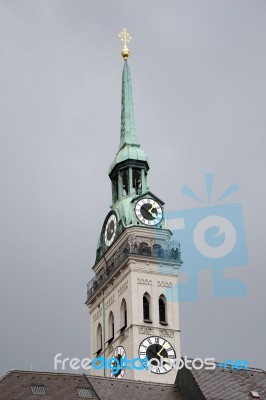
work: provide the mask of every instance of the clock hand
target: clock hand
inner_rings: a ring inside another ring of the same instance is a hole
[[[151,208],[147,210],[155,219],[157,216],[157,214],[153,213],[152,210],[157,207],[154,206],[155,202],[154,202]]]
[[[151,213],[151,211],[155,208],[154,203],[155,205],[155,201],[152,206],[148,211]]]
[[[157,351],[157,354],[160,358],[160,354],[164,348],[165,349],[166,349],[165,345],[164,347],[163,345],[161,349],[158,353]]]
[[[157,352],[157,356],[160,357],[160,354],[163,349],[164,349],[163,346],[159,352]]]

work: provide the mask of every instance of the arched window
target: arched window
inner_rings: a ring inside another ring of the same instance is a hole
[[[128,171],[124,171],[122,175],[123,192],[123,196],[124,196],[128,195],[129,191],[128,184]]]
[[[97,336],[96,334],[97,340],[97,353],[98,355],[101,351],[103,347],[102,332],[102,327],[100,323],[99,322],[97,329]]]
[[[166,325],[167,323],[166,307],[167,303],[166,299],[164,295],[161,295],[159,298],[159,320],[160,324],[162,324]]]
[[[127,307],[125,299],[123,299],[121,303],[121,314],[120,312],[121,318],[121,332],[122,332],[126,329],[127,325]]]
[[[143,296],[143,318],[144,322],[148,322],[149,323],[151,322],[150,317],[150,295],[147,293],[146,292]]]
[[[108,324],[108,343],[111,343],[113,341],[114,337],[114,316],[112,310],[109,315]]]
[[[133,169],[132,182],[133,180],[133,189],[135,190],[135,194],[141,194],[141,173],[139,169]]]
[[[115,203],[118,199],[118,177],[116,176],[112,183],[113,187],[113,202]]]

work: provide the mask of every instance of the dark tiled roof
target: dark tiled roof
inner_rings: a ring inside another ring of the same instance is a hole
[[[121,399],[134,400],[180,400],[185,400],[185,397],[181,393],[177,387],[173,385],[165,384],[146,383],[142,382],[125,380],[120,380],[109,378],[98,378],[89,376],[88,378],[90,383],[101,400]]]
[[[0,400],[77,400],[82,398],[78,396],[77,388],[87,388],[91,390],[92,396],[91,398],[96,400],[113,400],[117,398],[123,400],[180,400],[185,400],[179,389],[174,385],[148,383],[110,378],[101,378],[65,373],[38,372],[18,371],[12,371],[3,377],[0,383]],[[46,395],[36,395],[32,394],[31,385],[44,385],[45,389]]]
[[[266,375],[265,371],[259,369],[241,370],[232,370],[228,369],[224,371],[217,367],[213,370],[207,370],[203,369],[199,370],[194,369],[190,370],[183,369],[179,371],[177,378],[178,389],[177,385],[159,384],[109,378],[104,378],[65,373],[12,371],[5,375],[0,381],[0,400],[76,400],[81,399],[78,394],[77,388],[85,388],[89,389],[94,400],[113,400],[117,398],[123,400],[183,400],[187,399],[220,400],[252,400],[251,391],[258,392],[261,400],[266,400]],[[46,395],[34,395],[31,389],[31,385],[44,385]],[[180,389],[184,392],[187,396],[182,395]]]
[[[193,369],[192,374],[195,380],[206,400],[226,400],[230,399],[235,400],[251,400],[252,398],[251,391],[259,392],[260,400],[266,400],[266,372],[262,370],[253,368],[249,370],[238,370],[234,369],[232,370],[228,368],[225,371],[217,367],[213,370],[204,370],[206,369],[197,370]]]
[[[98,399],[91,386],[83,375],[70,374],[62,373],[38,372],[16,371],[14,370],[5,375],[0,382],[0,400],[27,400],[73,400],[82,399],[78,396],[77,387],[87,388],[91,390],[92,394],[92,399]],[[46,395],[34,395],[31,389],[31,385],[44,385],[45,389]]]

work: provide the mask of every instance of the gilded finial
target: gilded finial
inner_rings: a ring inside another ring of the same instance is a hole
[[[127,60],[130,54],[130,50],[128,49],[127,45],[131,40],[132,38],[128,32],[126,28],[124,28],[123,31],[120,32],[119,37],[123,43],[123,48],[121,54],[125,61],[126,60]]]

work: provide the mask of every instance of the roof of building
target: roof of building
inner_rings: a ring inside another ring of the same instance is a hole
[[[0,381],[0,396],[1,400],[35,400],[39,399],[48,400],[77,400],[89,398],[97,400],[112,400],[117,398],[121,399],[140,400],[154,400],[158,399],[163,400],[186,400],[179,390],[175,385],[147,383],[129,380],[120,380],[113,378],[104,378],[88,376],[78,374],[64,373],[39,372],[12,370],[3,377]],[[32,394],[34,390],[36,394]]]
[[[218,364],[216,364],[216,368],[212,370],[200,369],[191,369],[183,368],[178,372],[176,380],[176,385],[189,400],[195,399],[200,400],[226,400],[230,399],[237,400],[266,400],[266,372],[260,369],[253,368],[247,369],[239,369],[233,368],[230,364],[226,366],[226,369]]]
[[[195,369],[189,370],[184,368],[178,372],[176,384],[170,384],[152,383],[105,377],[97,377],[68,373],[41,372],[13,370],[6,374],[0,381],[0,400],[7,400],[74,400],[83,399],[106,400],[120,399],[141,400],[211,400],[266,400],[266,372],[260,369],[240,370],[228,368],[224,370],[217,367],[213,370]]]
[[[217,367],[213,370],[204,370],[206,369],[197,370],[193,369],[192,374],[204,396],[206,400],[211,400],[218,399],[225,400],[229,399],[240,400],[246,400],[255,399],[257,398],[252,396],[251,392],[257,392],[259,396],[257,399],[266,400],[266,372],[260,369],[251,368],[248,370],[243,369],[239,370],[228,367],[225,370]]]

